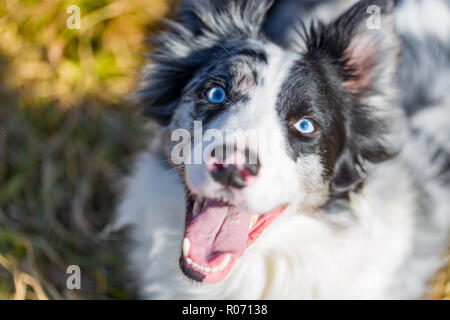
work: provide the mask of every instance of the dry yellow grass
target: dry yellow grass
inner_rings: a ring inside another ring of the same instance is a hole
[[[429,299],[440,300],[450,300],[450,263],[448,263],[435,277],[432,282]],[[450,251],[444,254],[447,258],[450,257]]]
[[[142,51],[144,41],[147,33],[158,26],[160,19],[167,14],[174,1],[161,0],[71,1],[52,0],[46,1],[29,1],[5,0],[0,11],[0,51],[9,58],[7,69],[8,76],[7,83],[12,89],[24,89],[36,99],[57,99],[64,107],[69,107],[87,93],[94,94],[107,99],[115,99],[129,92],[134,84],[136,67],[142,60],[139,55]],[[69,15],[65,9],[74,4],[81,8],[81,30],[71,30],[65,26]]]
[[[160,27],[160,20],[175,8],[175,0],[83,0],[71,1],[3,0],[0,6],[0,299],[40,299],[135,298],[134,291],[127,285],[130,275],[122,268],[125,264],[120,248],[123,234],[106,237],[101,232],[109,220],[114,207],[117,190],[114,186],[129,167],[131,155],[143,146],[147,133],[142,130],[144,122],[123,98],[133,89],[136,83],[138,66],[143,62],[141,54],[145,51],[144,38]],[[432,298],[450,299],[450,268],[446,267],[436,278]],[[78,264],[83,272],[82,291],[69,291],[65,285],[67,265]],[[67,7],[73,4],[81,7],[81,30],[70,30],[66,27]]]

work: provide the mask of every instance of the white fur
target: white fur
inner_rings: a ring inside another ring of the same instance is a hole
[[[429,36],[433,36],[438,38],[444,43],[448,43],[450,40],[450,13],[449,4],[444,2],[448,0],[411,0],[403,2],[405,3],[396,10],[396,26],[399,32],[410,34],[420,39],[424,40]]]
[[[178,261],[183,232],[183,224],[185,205],[182,186],[176,173],[165,169],[157,158],[146,152],[138,160],[136,169],[128,184],[116,227],[133,226],[133,241],[130,254],[134,274],[142,285],[141,294],[146,298],[250,299],[373,298],[414,298],[424,294],[427,278],[418,280],[413,276],[404,280],[417,288],[412,292],[397,291],[392,289],[403,277],[399,269],[412,251],[415,226],[415,196],[408,173],[400,162],[389,162],[373,170],[363,192],[351,196],[353,220],[347,223],[345,227],[338,227],[319,213],[311,216],[289,210],[276,220],[250,248],[225,280],[217,285],[201,286],[187,280],[178,267]],[[426,275],[439,265],[437,260],[421,262]],[[448,225],[448,208],[440,221]],[[434,248],[438,254],[440,248]]]

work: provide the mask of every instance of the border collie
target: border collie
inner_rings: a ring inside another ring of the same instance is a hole
[[[132,226],[128,248],[131,269],[143,299],[388,299],[425,297],[429,280],[445,261],[444,253],[448,242],[450,218],[450,6],[447,0],[365,0],[361,1],[239,0],[201,0],[182,3],[179,14],[154,41],[157,46],[143,75],[143,82],[137,94],[146,114],[159,124],[147,151],[138,157],[133,173],[127,180],[115,223],[116,228]],[[245,133],[243,143],[236,143],[237,132]],[[246,132],[256,133],[251,140]]]

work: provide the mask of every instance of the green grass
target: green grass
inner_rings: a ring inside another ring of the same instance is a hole
[[[0,110],[0,126],[2,151],[0,161],[0,298],[134,298],[132,291],[125,284],[129,282],[129,277],[123,269],[124,258],[119,246],[123,240],[123,234],[103,235],[102,231],[109,222],[117,200],[118,183],[129,167],[134,153],[143,147],[145,139],[143,122],[130,107],[120,104],[105,105],[102,101],[89,100],[76,107],[63,112],[51,105],[34,108],[19,107],[13,93],[1,93],[0,100],[9,102]],[[82,271],[82,291],[68,291],[66,287],[66,268],[71,264],[80,266]],[[25,291],[18,289],[24,287]]]

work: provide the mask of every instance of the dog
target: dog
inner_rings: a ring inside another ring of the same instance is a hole
[[[431,277],[444,264],[450,223],[450,6],[447,0],[388,0],[336,1],[202,0],[182,3],[180,11],[161,34],[153,38],[156,48],[143,72],[142,85],[136,93],[146,115],[158,124],[146,151],[138,156],[132,174],[127,178],[113,228],[132,227],[126,249],[130,264],[130,273],[135,277],[140,297],[147,299],[412,299],[425,297]],[[246,135],[242,144],[224,138],[240,132]],[[256,132],[256,144],[247,134]]]

